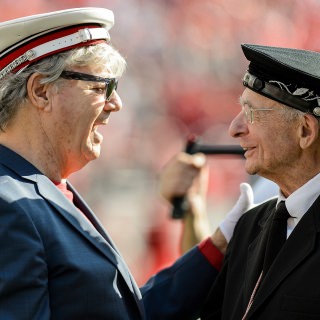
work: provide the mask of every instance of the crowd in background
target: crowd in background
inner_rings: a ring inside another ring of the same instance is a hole
[[[191,133],[198,135],[203,142],[213,144],[237,144],[228,135],[228,123],[239,110],[238,98],[242,90],[241,80],[247,65],[240,48],[240,43],[250,43],[315,50],[320,50],[320,39],[318,32],[320,25],[320,0],[90,0],[29,0],[23,3],[9,0],[0,0],[0,21],[43,12],[83,6],[105,7],[115,11],[115,25],[111,32],[112,43],[127,58],[128,68],[120,82],[118,91],[125,105],[122,111],[112,115],[108,126],[99,130],[105,135],[101,157],[73,176],[71,180],[100,218],[126,259],[137,280],[141,283],[158,268],[168,263],[178,256],[181,222],[170,219],[170,206],[159,197],[157,188],[158,174],[164,164],[175,154],[184,148],[187,136]],[[209,160],[211,171],[209,190],[209,211],[213,227],[239,196],[239,182],[251,180],[244,171],[242,158],[238,156],[211,156]]]

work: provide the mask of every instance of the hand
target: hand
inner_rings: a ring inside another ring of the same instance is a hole
[[[206,158],[204,154],[199,153],[192,155],[182,152],[181,152],[167,163],[160,176],[160,193],[167,201],[171,202],[174,197],[186,196],[188,201],[193,201],[194,198],[204,198],[206,197],[208,180],[208,170],[206,162]]]
[[[236,203],[220,224],[219,227],[227,242],[229,242],[233,234],[235,226],[242,214],[254,207],[254,200],[253,191],[251,187],[248,183],[240,183],[240,196]]]
[[[183,226],[180,247],[183,253],[198,243],[210,234],[210,229],[206,209],[208,178],[209,174],[205,155],[200,153],[192,155],[181,152],[176,156],[166,165],[161,174],[160,179],[160,193],[169,203],[175,197],[183,196],[188,202],[188,209],[183,218]]]

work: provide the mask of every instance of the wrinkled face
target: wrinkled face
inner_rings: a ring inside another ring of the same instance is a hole
[[[240,102],[242,109],[238,115],[233,120],[229,128],[230,135],[240,140],[240,145],[244,148],[246,161],[245,165],[246,171],[250,174],[258,174],[267,178],[271,179],[275,176],[279,177],[284,174],[289,168],[294,166],[301,152],[299,145],[299,125],[298,120],[288,122],[284,118],[284,107],[280,104],[270,99],[260,95],[247,88],[246,88],[240,98]],[[253,114],[253,123],[249,122]],[[259,110],[260,109],[269,109],[267,110]]]
[[[105,101],[105,83],[77,80],[61,79],[56,93],[52,95],[50,100],[51,106],[51,111],[50,118],[46,122],[48,138],[52,145],[63,172],[68,174],[78,170],[90,161],[99,157],[101,145],[103,137],[99,130],[100,127],[108,123],[111,112],[115,112],[120,110],[122,106],[122,102],[116,91],[113,91],[109,101]],[[70,70],[102,77],[111,77],[107,72],[99,72],[93,68],[87,67],[70,68]]]

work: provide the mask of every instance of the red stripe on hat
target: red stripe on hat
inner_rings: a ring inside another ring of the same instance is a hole
[[[104,42],[107,42],[104,40],[92,40],[90,41],[85,41],[87,42],[80,43],[53,51],[44,55],[37,57],[39,58],[34,59],[31,61],[27,61],[23,63],[16,68],[12,71],[10,72],[16,72],[26,66],[39,60],[54,54],[65,51],[73,49],[78,47],[82,47],[96,44]]]
[[[11,52],[10,52],[0,59],[0,70],[4,68],[9,64],[29,50],[48,42],[73,34],[84,28],[94,28],[101,27],[98,25],[78,25],[73,27],[67,28],[60,30],[53,31],[47,34],[41,35],[37,38],[33,39],[17,48],[13,48]],[[17,71],[23,67],[27,65],[43,58],[54,54],[72,49],[78,47],[88,46],[94,44],[101,42],[107,42],[104,40],[90,40],[88,41],[79,43],[74,45],[59,49],[38,57],[31,61],[27,61],[16,67],[13,71]]]

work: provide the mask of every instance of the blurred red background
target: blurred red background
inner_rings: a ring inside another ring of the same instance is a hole
[[[316,50],[320,50],[320,39],[318,32],[320,25],[320,2],[316,0],[211,0],[72,0],[30,0],[24,2],[0,0],[0,20],[4,21],[22,16],[74,7],[89,6],[103,7],[113,10],[115,14],[115,25],[111,31],[112,42],[127,59],[128,68],[119,86],[119,92],[124,104],[123,110],[111,117],[110,124],[103,131],[105,138],[101,157],[70,179],[98,215],[118,246],[140,285],[155,271],[179,256],[179,245],[181,222],[170,219],[170,206],[159,197],[157,186],[158,174],[165,163],[175,154],[184,148],[186,137],[191,132],[201,136],[203,142],[215,144],[237,144],[228,135],[228,125],[239,109],[238,98],[242,91],[241,78],[248,65],[240,48],[240,43],[251,43]],[[211,170],[209,193],[209,208],[212,230],[238,197],[240,181],[254,181],[245,174],[242,158],[236,157],[213,156],[209,158]]]

